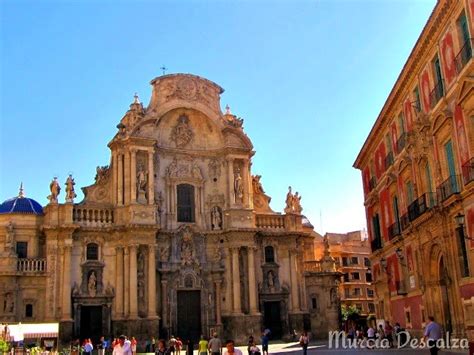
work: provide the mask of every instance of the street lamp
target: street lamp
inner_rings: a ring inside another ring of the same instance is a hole
[[[468,277],[470,273],[469,272],[469,266],[467,250],[466,245],[466,240],[471,240],[468,235],[467,237],[464,232],[464,227],[465,217],[460,211],[454,218],[457,225],[456,229],[458,234],[459,240],[459,248],[460,264],[462,277]]]

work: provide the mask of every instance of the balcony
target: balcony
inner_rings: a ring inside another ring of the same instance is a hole
[[[456,194],[460,193],[460,189],[459,176],[457,175],[451,175],[450,177],[438,186],[437,191],[438,200],[441,202],[445,201],[447,199],[453,195]]]
[[[472,51],[473,39],[470,39],[465,42],[463,46],[455,58],[455,63],[457,74],[459,74],[472,57]]]
[[[23,272],[42,273],[46,271],[46,259],[33,259],[21,258],[17,260],[17,271],[19,272]]]
[[[397,221],[388,227],[388,235],[390,241],[401,234],[400,223]]]
[[[429,208],[433,207],[435,203],[434,195],[435,194],[430,192],[424,194],[417,199],[408,206],[408,213],[409,221],[413,221],[415,220],[426,212]]]
[[[474,158],[471,159],[462,166],[462,173],[464,185],[466,185],[472,181],[474,180]]]
[[[257,228],[270,229],[284,229],[285,227],[285,217],[284,215],[274,214],[257,214],[256,217],[256,224]]]
[[[304,271],[307,272],[320,272],[322,271],[321,262],[319,261],[308,261],[304,262]]]
[[[409,219],[408,213],[406,213],[400,217],[400,231],[402,232],[408,228],[410,220]]]
[[[435,85],[433,89],[430,94],[430,106],[432,110],[444,95],[444,89],[443,80],[442,80],[435,84]]]
[[[404,131],[397,140],[396,144],[397,148],[397,153],[399,154],[404,148],[406,144],[406,134]]]
[[[393,152],[389,152],[386,156],[384,160],[385,165],[385,169],[387,169],[391,166],[393,165],[394,161]]]
[[[78,207],[78,206],[73,208],[73,221],[78,224],[90,227],[99,227],[112,225],[114,222],[114,213],[113,209],[92,208]]]
[[[371,241],[371,248],[372,252],[375,252],[377,250],[382,249],[382,241],[380,236]]]
[[[406,295],[407,293],[405,289],[405,287],[404,282],[400,281],[395,281],[396,291],[397,295]]]

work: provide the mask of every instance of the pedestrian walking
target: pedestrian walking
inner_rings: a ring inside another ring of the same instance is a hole
[[[198,346],[198,351],[199,355],[207,355],[208,351],[208,342],[205,338],[204,335],[201,335],[200,340]]]
[[[263,332],[261,339],[262,349],[262,354],[264,355],[268,355],[268,350],[269,338],[267,334],[268,333]]]
[[[180,354],[183,344],[182,339],[181,341],[180,337],[177,337],[176,340],[176,346],[175,344],[176,351],[176,355],[180,355]]]
[[[170,353],[169,348],[166,347],[166,342],[164,339],[160,339],[159,341],[158,339],[158,344],[157,348],[155,352],[156,355],[167,355]]]
[[[307,355],[307,351],[309,343],[309,339],[308,335],[306,331],[304,331],[301,336],[299,340],[300,346],[302,346],[303,350],[303,355]]]
[[[221,340],[218,337],[218,336],[217,332],[214,332],[212,337],[208,344],[208,350],[210,351],[211,355],[219,355],[221,354],[222,344]]]
[[[439,349],[436,344],[438,339],[442,338],[442,329],[440,325],[436,322],[435,321],[433,316],[428,317],[429,321],[427,325],[426,325],[424,333],[425,341],[427,341],[428,348],[430,349],[430,354],[434,355],[438,354]]]
[[[125,335],[120,335],[118,339],[118,341],[115,345],[113,349],[113,355],[132,355],[131,346],[131,342],[127,339]]]
[[[242,352],[238,349],[234,347],[234,341],[231,339],[230,339],[226,341],[226,349],[224,349],[223,354],[224,355],[242,355]]]
[[[176,338],[173,336],[175,335],[171,335],[170,339],[169,340],[169,352],[173,354],[174,355],[176,348]]]
[[[136,355],[137,349],[137,340],[132,335],[131,342],[130,340],[131,344],[132,355]]]
[[[104,336],[101,336],[98,343],[97,344],[98,355],[105,355],[106,344]]]
[[[393,328],[390,323],[391,322],[387,321],[386,322],[384,329],[385,338],[388,340],[390,348],[391,347],[393,347]]]

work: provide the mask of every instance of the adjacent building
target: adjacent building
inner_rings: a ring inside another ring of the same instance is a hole
[[[376,292],[378,317],[396,322],[418,334],[427,322],[427,317],[432,314],[453,337],[468,337],[474,342],[474,63],[473,59],[474,5],[472,1],[439,0],[436,5],[358,156],[354,165],[362,173],[368,229],[372,252],[371,259]]]
[[[315,260],[313,244],[316,233],[309,222],[301,214],[301,196],[288,191],[284,213],[275,212],[269,207],[270,197],[265,194],[259,175],[251,175],[253,145],[243,129],[243,120],[232,114],[228,107],[223,114],[220,107],[221,86],[201,77],[185,74],[163,75],[151,81],[153,91],[149,105],[145,108],[137,96],[118,125],[118,132],[108,144],[111,154],[110,165],[97,167],[94,183],[82,189],[86,198],[76,204],[73,177],[68,176],[63,193],[56,177],[50,184],[49,204],[44,208],[21,192],[0,206],[0,322],[59,322],[61,341],[124,333],[142,339],[173,334],[184,339],[197,339],[201,335],[218,331],[222,337],[244,342],[249,334],[258,335],[262,327],[270,327],[274,338],[287,338],[294,329],[299,332],[305,329],[323,335],[338,326],[339,305],[335,264],[326,251],[320,260]]]

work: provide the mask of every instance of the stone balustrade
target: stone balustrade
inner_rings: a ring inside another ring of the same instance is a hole
[[[95,208],[80,207],[76,206],[73,210],[73,222],[81,225],[93,227],[98,227],[112,225],[114,222],[114,213],[113,209]]]
[[[304,271],[307,272],[320,272],[322,271],[321,262],[319,261],[305,261],[304,264]]]
[[[256,217],[256,226],[257,228],[274,229],[285,229],[285,217],[284,215],[274,214],[257,214]]]
[[[42,259],[36,258],[32,259],[26,258],[22,258],[17,260],[17,271],[22,272],[34,272],[38,273],[45,272],[46,270],[46,259],[40,258]]]

